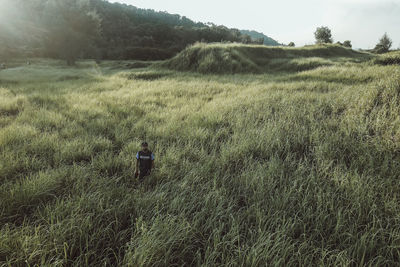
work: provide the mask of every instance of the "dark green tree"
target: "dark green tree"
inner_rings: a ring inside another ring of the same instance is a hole
[[[291,42],[287,45],[290,47],[295,47],[295,43],[293,42]]]
[[[245,44],[251,44],[252,42],[252,38],[248,35],[243,35],[242,34],[241,39],[240,41]]]
[[[41,0],[32,0],[28,2],[23,0],[3,1],[0,0],[0,62],[15,58],[15,57],[40,56],[36,52],[42,48],[43,30],[41,29],[39,16],[36,15],[38,10],[40,10],[39,5]]]
[[[94,10],[91,9],[89,0],[55,0],[47,2],[46,11],[49,15],[46,19],[45,24],[48,28],[48,29],[45,39],[46,52],[51,56],[66,60],[68,65],[74,64],[77,59],[82,57],[90,51],[94,49],[94,42],[97,41],[100,35],[100,19]]]
[[[264,44],[264,38],[258,38],[254,40],[253,43],[260,45]]]
[[[389,37],[386,32],[379,41],[379,43],[375,46],[374,51],[377,53],[384,53],[388,52],[392,45],[392,41],[390,37]]]
[[[352,44],[350,40],[347,40],[343,42],[343,46],[348,48],[352,48]]]
[[[321,26],[323,27],[318,27],[314,33],[315,39],[316,37],[316,42],[317,44],[328,43],[333,43],[332,35],[331,30],[327,27]]]

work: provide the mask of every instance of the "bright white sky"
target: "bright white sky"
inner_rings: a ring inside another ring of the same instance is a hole
[[[119,2],[133,5],[142,8],[147,8],[185,16],[195,21],[209,22],[234,28],[256,30],[264,33],[282,43],[293,41],[299,46],[314,43],[313,33],[318,26],[327,26],[331,28],[335,42],[338,41],[351,40],[354,48],[373,48],[380,38],[386,31],[393,40],[393,48],[400,48],[400,0],[248,0],[244,1],[232,0],[204,0],[200,1],[186,0],[120,0],[116,1],[110,0],[110,2]]]

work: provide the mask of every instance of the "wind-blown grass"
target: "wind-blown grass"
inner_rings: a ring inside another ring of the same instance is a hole
[[[234,265],[247,266],[273,265],[396,266],[400,259],[400,205],[399,201],[400,145],[400,69],[396,66],[384,66],[351,62],[338,66],[333,59],[326,58],[327,66],[301,72],[264,74],[208,75],[175,72],[155,69],[116,70],[109,61],[103,67],[91,62],[83,62],[76,68],[61,67],[50,61],[38,62],[38,68],[28,66],[0,71],[0,80],[9,81],[0,85],[0,264],[14,266],[30,265],[77,266],[119,265],[128,266]],[[134,157],[141,140],[147,140],[156,155],[156,171],[141,184],[134,180]],[[80,78],[59,80],[67,75]]]
[[[374,61],[375,64],[384,65],[400,65],[400,51],[396,51],[392,52],[379,55]]]
[[[371,54],[359,52],[337,45],[318,45],[299,48],[285,47],[269,47],[261,45],[221,44],[210,44],[199,43],[190,46],[173,58],[158,65],[167,68],[182,71],[193,71],[203,73],[225,74],[228,73],[255,73],[278,72],[295,72],[308,70],[323,66],[341,65],[350,62],[360,62],[367,61],[372,58]]]

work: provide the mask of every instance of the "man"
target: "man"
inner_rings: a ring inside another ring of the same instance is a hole
[[[137,159],[136,166],[135,178],[139,177],[139,181],[142,181],[144,177],[151,175],[151,171],[154,167],[154,162],[155,158],[153,153],[148,149],[148,145],[147,142],[143,142],[141,145],[142,150],[137,153],[136,158]]]

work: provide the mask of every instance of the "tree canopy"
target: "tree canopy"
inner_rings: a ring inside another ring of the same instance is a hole
[[[343,46],[350,48],[352,48],[352,44],[350,40],[347,40],[343,42]]]
[[[327,27],[322,26],[317,28],[314,34],[316,39],[316,43],[318,44],[325,43],[333,43],[332,35],[331,30]]]
[[[390,37],[389,37],[387,33],[385,33],[381,38],[376,46],[375,45],[374,51],[377,53],[385,53],[389,51],[392,45],[392,41]]]

